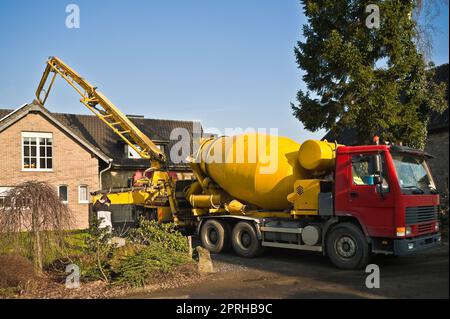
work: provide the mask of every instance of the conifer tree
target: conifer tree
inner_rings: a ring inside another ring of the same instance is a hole
[[[423,148],[426,138],[428,120],[430,111],[442,111],[446,108],[445,95],[445,84],[437,85],[433,80],[432,68],[426,64],[414,41],[416,33],[415,22],[412,16],[416,1],[336,0],[302,0],[307,23],[303,28],[304,41],[299,41],[294,50],[298,66],[305,71],[303,79],[307,86],[307,90],[300,90],[297,95],[298,105],[291,104],[294,116],[301,121],[308,130],[315,131],[322,129],[332,130],[337,134],[347,127],[356,129],[359,143],[366,144],[371,142],[373,135],[378,134],[385,140],[396,143],[402,142],[411,146]]]

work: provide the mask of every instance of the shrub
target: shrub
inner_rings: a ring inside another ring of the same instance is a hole
[[[176,269],[176,267],[182,264],[188,263],[190,259],[186,253],[172,249],[167,249],[160,243],[152,242],[147,246],[140,249],[133,254],[128,256],[121,261],[113,271],[113,281],[117,284],[123,284],[136,287],[141,287],[147,284],[154,275],[163,273],[164,274],[170,273]]]
[[[113,247],[110,243],[111,235],[108,228],[100,228],[99,226],[102,220],[92,219],[90,225],[90,227],[87,233],[82,235],[81,239],[84,243],[83,246],[83,254],[78,256],[73,262],[79,266],[80,270],[80,276],[85,279],[90,280],[102,280],[106,282],[110,282],[109,259],[113,251]],[[80,238],[75,238],[74,241],[80,245]]]
[[[188,248],[187,239],[176,229],[176,225],[173,223],[164,223],[160,224],[156,221],[152,220],[151,221],[141,218],[139,221],[139,227],[130,231],[129,237],[132,242],[144,245],[148,245],[152,243],[159,243],[163,248],[177,251],[182,252],[187,252]]]
[[[176,230],[174,224],[159,224],[155,222],[141,219],[139,228],[132,231],[129,236],[129,242],[124,246],[116,248],[110,244],[111,236],[109,229],[99,228],[100,221],[92,220],[88,232],[72,236],[69,242],[71,246],[77,247],[83,251],[69,261],[79,266],[81,279],[89,281],[94,280],[101,280],[111,284],[124,285],[135,287],[141,287],[145,285],[153,278],[158,275],[171,273],[180,265],[189,263],[191,259],[187,253],[188,248],[186,238]],[[63,273],[67,258],[55,266]]]
[[[109,265],[112,271],[118,269],[123,262],[130,257],[134,256],[144,248],[147,247],[142,245],[131,243],[129,243],[124,246],[115,249],[109,261]]]

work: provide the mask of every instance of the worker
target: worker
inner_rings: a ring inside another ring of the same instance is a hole
[[[98,228],[105,228],[109,227],[108,233],[112,231],[111,213],[110,208],[111,202],[107,195],[103,194],[100,199],[99,199],[95,202],[93,206],[93,210],[97,215],[97,219],[99,220],[99,224]]]

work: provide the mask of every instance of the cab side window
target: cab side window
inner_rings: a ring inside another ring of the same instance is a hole
[[[376,156],[373,154],[360,154],[358,155],[352,156],[352,179],[353,185],[374,185],[375,168],[375,164]],[[383,186],[388,186],[387,176],[387,172],[385,162],[384,155],[382,155],[382,170],[381,175],[383,178]]]

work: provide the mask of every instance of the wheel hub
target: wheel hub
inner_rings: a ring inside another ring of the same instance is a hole
[[[339,256],[343,257],[344,258],[349,258],[353,257],[356,253],[356,243],[353,238],[352,238],[348,236],[343,236],[337,240],[336,245],[336,250]]]
[[[211,229],[208,236],[211,243],[216,244],[218,240],[218,236],[219,238],[217,231],[215,229]]]
[[[241,241],[242,245],[246,248],[249,248],[251,244],[251,238],[250,234],[249,234],[246,232],[242,232],[241,237]]]

